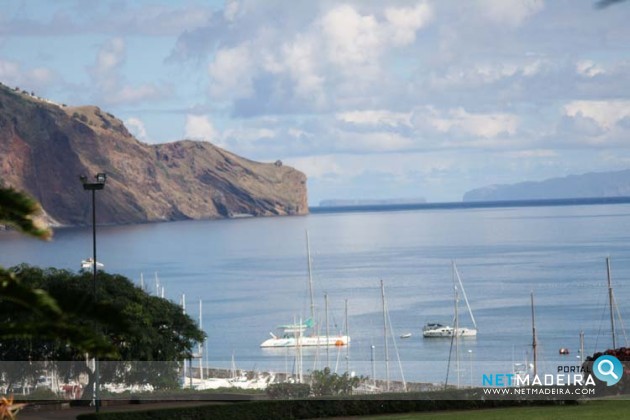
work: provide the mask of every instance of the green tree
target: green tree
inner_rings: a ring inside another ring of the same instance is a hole
[[[176,382],[176,363],[189,357],[195,343],[204,339],[204,333],[198,329],[193,321],[171,302],[148,295],[123,277],[99,272],[97,279],[98,300],[94,300],[91,275],[50,268],[44,270],[26,265],[21,265],[8,270],[0,267],[0,360],[30,363],[3,364],[5,378],[10,380],[29,374],[24,370],[29,366],[31,376],[37,375],[40,368],[49,367],[52,360],[68,378],[82,372],[89,375],[90,381],[86,389],[90,389],[94,373],[85,364],[85,354],[98,355],[101,360],[122,361],[127,363],[113,363],[101,371],[104,381],[112,379],[135,383],[153,382],[157,387],[173,386]],[[44,240],[51,239],[52,233],[50,229],[35,222],[41,210],[37,202],[23,193],[0,186],[0,225],[8,226],[28,235]],[[133,369],[129,369],[129,361],[145,362]]]
[[[79,328],[102,331],[106,340],[116,351],[101,358],[100,382],[118,382],[130,384],[151,384],[156,388],[168,388],[177,386],[177,363],[190,357],[193,347],[206,337],[191,318],[184,313],[178,305],[164,299],[149,295],[123,276],[106,273],[101,271],[97,273],[97,301],[94,300],[92,273],[78,273],[51,268],[45,269],[24,265],[11,268],[11,272],[24,286],[44,292],[54,300],[62,312]],[[85,364],[85,352],[53,336],[25,337],[4,341],[0,347],[0,360],[43,361],[66,361],[66,363],[55,363],[56,368],[67,377],[73,377],[81,373],[87,374],[90,380],[86,389],[90,389],[94,374]],[[29,312],[12,305],[0,306],[0,319],[11,319],[18,323],[32,316]]]
[[[8,305],[29,312],[29,316],[18,321],[13,317],[4,318],[0,324],[0,340],[22,337],[55,337],[78,349],[93,353],[106,355],[115,352],[115,348],[105,340],[103,336],[81,326],[77,326],[74,321],[66,316],[51,296],[41,289],[29,287],[16,278],[15,274],[0,267],[0,306]],[[52,231],[46,226],[36,221],[41,209],[37,201],[14,189],[2,187],[0,183],[0,224],[17,230],[30,236],[45,240],[51,239]]]
[[[360,385],[365,379],[364,377],[351,376],[347,371],[341,375],[331,372],[330,368],[327,367],[322,370],[313,371],[311,375],[312,382],[311,386],[312,394],[317,397],[328,396],[348,395],[352,394],[352,390]]]

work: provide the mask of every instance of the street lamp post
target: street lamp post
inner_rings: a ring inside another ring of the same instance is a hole
[[[96,281],[97,275],[97,263],[96,240],[96,217],[95,196],[96,190],[100,190],[104,189],[107,176],[105,173],[97,173],[95,177],[96,182],[88,182],[88,178],[84,175],[80,177],[84,190],[92,191],[92,236],[93,254],[92,258],[93,278],[93,293],[94,301],[96,304],[97,298],[97,285]],[[95,411],[99,412],[100,401],[99,398],[99,364],[98,357],[95,356],[94,372],[95,376],[94,391],[94,399]]]

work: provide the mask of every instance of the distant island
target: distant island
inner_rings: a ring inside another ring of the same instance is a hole
[[[464,202],[496,201],[562,199],[587,198],[601,198],[624,197],[630,196],[630,169],[610,172],[589,173],[549,179],[537,182],[526,182],[504,185],[492,185],[471,190],[465,193],[463,197]]]
[[[426,203],[426,198],[394,198],[392,199],[329,199],[320,201],[319,206],[322,207],[338,207],[373,206],[396,205],[421,204]]]

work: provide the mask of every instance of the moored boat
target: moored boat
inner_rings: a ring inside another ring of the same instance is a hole
[[[295,324],[281,325],[277,327],[282,333],[278,336],[270,332],[271,337],[259,345],[262,348],[295,347],[318,346],[344,346],[350,344],[350,337],[346,335],[309,335],[307,330],[313,328],[313,323],[309,318],[305,323],[299,324]]]
[[[310,300],[310,318],[305,322],[283,325],[277,327],[282,333],[278,336],[270,332],[271,337],[260,344],[261,348],[300,347],[315,346],[324,346],[322,347],[334,346],[338,347],[350,344],[350,338],[347,334],[347,324],[346,327],[346,334],[330,334],[328,331],[328,313],[327,294],[326,297],[326,335],[318,335],[313,320],[315,316],[314,307],[315,307],[313,293],[311,262],[309,235],[307,230],[306,235],[308,275],[308,285]]]
[[[93,258],[88,258],[86,259],[81,261],[81,268],[84,269],[93,269],[94,262]],[[101,263],[97,261],[96,264],[96,269],[100,269],[104,267],[104,264]]]
[[[477,326],[470,306],[467,297],[462,281],[454,261],[453,260],[452,266],[455,294],[454,298],[455,308],[454,321],[455,327],[434,322],[427,323],[423,328],[423,337],[428,338],[453,337],[476,337],[477,333]],[[474,327],[472,328],[459,326],[459,319],[458,310],[460,289],[468,310],[472,322]]]
[[[463,327],[455,328],[437,323],[427,323],[423,328],[423,336],[428,338],[439,337],[451,337],[455,334],[456,336],[465,337],[471,337],[477,335],[477,330],[474,328],[467,328]]]

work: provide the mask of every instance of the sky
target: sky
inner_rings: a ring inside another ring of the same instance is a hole
[[[495,0],[383,1],[379,0],[331,1],[322,0],[132,1],[16,0],[4,3],[0,11],[0,82],[67,105],[96,105],[120,118],[138,139],[146,143],[162,143],[185,139],[207,141],[247,158],[265,162],[281,161],[307,174],[310,206],[324,199],[361,199],[424,198],[431,202],[460,201],[465,191],[484,186],[630,168],[630,2],[614,2],[608,7],[597,7],[597,0]]]

